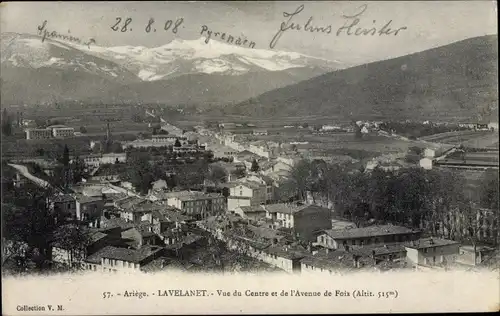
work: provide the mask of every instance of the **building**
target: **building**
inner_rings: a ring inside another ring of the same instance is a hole
[[[66,214],[71,217],[76,217],[76,202],[75,198],[68,194],[64,194],[60,195],[56,195],[51,201],[51,207],[57,212],[61,214]]]
[[[499,128],[498,122],[490,122],[488,125],[488,129],[492,130],[493,131],[498,131],[498,126]]]
[[[250,181],[239,183],[229,183],[229,195],[227,199],[228,207],[228,211],[234,211],[237,207],[246,206],[255,206],[260,205],[266,203],[267,197],[267,186],[261,183]]]
[[[266,200],[267,203],[270,203],[273,199],[274,201],[275,193],[275,189],[278,185],[275,180],[274,180],[270,177],[265,175],[261,175],[251,174],[244,178],[238,179],[234,182],[242,183],[251,182],[259,183],[266,186],[267,195]]]
[[[109,272],[113,272],[136,273],[141,271],[140,268],[157,258],[162,256],[164,251],[163,248],[155,246],[145,246],[138,250],[114,247],[112,246],[108,246],[104,248],[86,258],[84,262],[84,269],[92,271]]]
[[[160,209],[152,212],[152,231],[161,237],[161,234],[168,230],[173,229],[179,229],[188,223],[193,221],[194,219],[191,217],[183,215],[174,208],[170,207]]]
[[[264,136],[268,135],[268,131],[265,129],[254,129],[252,133],[253,135],[258,136]]]
[[[94,154],[83,156],[81,157],[86,165],[95,168],[99,168],[101,164],[106,164],[125,163],[127,159],[127,154],[125,153],[108,153],[106,154]]]
[[[159,237],[152,231],[152,225],[150,224],[143,223],[140,225],[135,225],[135,226],[125,230],[121,234],[121,235],[125,243],[130,247],[134,249],[139,249],[145,246],[150,245],[154,245],[158,244]]]
[[[48,139],[52,138],[52,131],[49,129],[43,129],[29,128],[25,130],[27,140],[40,139]]]
[[[420,159],[419,163],[420,167],[427,170],[431,170],[433,166],[433,159],[429,158],[425,157],[427,158],[424,158]]]
[[[104,200],[102,196],[87,196],[78,194],[75,196],[76,208],[76,219],[82,221],[88,221],[92,222],[99,219],[102,214],[106,201]]]
[[[295,234],[300,238],[304,240],[311,241],[315,240],[318,233],[326,229],[331,229],[332,225],[332,212],[326,208],[314,205],[281,204],[271,204],[267,205],[263,205],[266,211],[266,217],[272,220],[277,226],[292,229]]]
[[[152,222],[152,212],[160,210],[165,208],[165,205],[160,205],[147,201],[143,203],[139,203],[126,208],[122,207],[119,212],[120,214],[120,218],[123,218],[125,221],[135,223],[137,224],[146,221],[150,223]]]
[[[192,216],[198,219],[225,212],[226,208],[226,204],[225,197],[219,194],[213,193],[205,193],[193,191],[181,191],[179,192],[172,192],[166,195],[167,200],[166,201],[167,205],[174,207],[186,213],[188,216]]]
[[[322,247],[332,249],[342,249],[349,250],[352,246],[381,245],[389,243],[405,242],[418,239],[421,235],[421,231],[415,231],[405,227],[389,225],[384,225],[382,226],[370,226],[366,227],[336,230],[327,230],[318,236],[316,244]]]
[[[366,267],[373,267],[375,264],[375,259],[355,253],[343,250],[337,250],[331,251],[327,250],[325,251],[316,253],[305,257],[300,261],[301,267],[301,274],[315,276],[328,276],[346,271],[357,270]]]
[[[273,161],[268,163],[264,163],[261,167],[261,171],[260,172],[265,175],[268,175],[275,172],[284,171],[289,172],[292,168],[292,166],[285,163],[281,161],[277,160],[278,161]]]
[[[405,245],[408,261],[415,266],[418,265],[428,266],[445,265],[456,261],[459,254],[460,243],[450,240],[430,237],[432,238],[427,238],[413,241]]]
[[[70,137],[74,136],[74,128],[72,128],[64,126],[56,126],[54,127],[49,127],[52,131],[52,136],[56,138],[63,138]]]

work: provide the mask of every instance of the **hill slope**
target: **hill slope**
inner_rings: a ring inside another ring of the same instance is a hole
[[[492,35],[467,39],[459,42],[398,58],[371,63],[329,73],[263,94],[258,97],[224,109],[225,114],[256,116],[255,117],[276,117],[318,115],[353,118],[444,119],[450,118],[477,119],[478,114],[493,117],[498,114],[498,40],[496,35]]]

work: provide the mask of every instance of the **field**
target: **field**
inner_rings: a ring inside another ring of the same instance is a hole
[[[75,131],[80,131],[80,126],[86,129],[88,136],[104,135],[106,132],[106,126],[109,122],[112,134],[136,134],[140,132],[148,132],[148,123],[142,122],[145,117],[145,112],[143,108],[137,106],[97,105],[81,105],[53,106],[44,106],[24,107],[16,109],[11,109],[12,112],[19,111],[23,111],[23,118],[37,122],[44,122],[49,121],[53,123],[62,124],[75,128]]]
[[[462,144],[467,147],[483,148],[486,147],[498,148],[498,143],[499,139],[498,132],[484,131],[457,131],[455,132],[450,132],[438,134],[420,138],[422,140],[438,143],[443,143],[457,145]]]

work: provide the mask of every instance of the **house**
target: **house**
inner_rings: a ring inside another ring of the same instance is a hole
[[[159,237],[152,231],[152,226],[150,222],[143,222],[122,232],[121,236],[125,243],[130,247],[134,249],[139,249],[146,245],[157,245]]]
[[[226,201],[224,196],[214,193],[205,193],[193,191],[181,191],[177,192],[172,192],[167,194],[167,205],[174,207],[184,212],[189,216],[193,216],[198,219],[225,212],[226,208]]]
[[[259,183],[266,186],[266,190],[267,194],[266,201],[268,203],[273,200],[275,196],[274,192],[276,187],[278,186],[275,180],[268,176],[262,175],[250,174],[245,177],[245,178],[238,179],[234,182],[242,183],[251,182]]]
[[[167,208],[159,209],[152,212],[152,231],[159,235],[168,229],[175,228],[180,228],[184,225],[194,220],[192,217],[187,216],[183,215],[174,208],[170,207]]]
[[[258,220],[266,217],[266,210],[260,205],[256,206],[243,206],[237,207],[234,211],[234,213],[240,215],[242,218],[256,221]]]
[[[288,245],[281,246],[279,245],[272,245],[262,250],[258,250],[257,259],[279,268],[289,273],[301,273],[301,260],[307,256],[308,252],[301,247],[295,247]]]
[[[305,257],[300,261],[301,267],[301,274],[305,275],[328,276],[346,271],[361,269],[367,267],[371,267],[375,265],[375,260],[372,258],[343,250],[336,250],[332,251],[326,250],[324,252],[320,252]]]
[[[428,266],[445,265],[456,261],[459,254],[460,243],[452,240],[431,237],[412,241],[405,245],[408,261],[415,266],[419,265]]]
[[[186,234],[176,234],[170,235],[164,234],[165,236],[164,240],[166,245],[165,246],[165,251],[166,255],[173,257],[177,257],[182,258],[186,257],[186,254],[191,253],[195,249],[206,246],[208,241],[206,237],[202,236],[189,232]]]
[[[377,264],[383,261],[394,261],[403,260],[407,257],[407,253],[404,245],[399,243],[394,243],[392,244],[377,245],[365,246],[354,246],[349,250],[353,253],[363,257],[369,257],[375,260]]]
[[[110,272],[135,273],[140,272],[140,268],[163,255],[164,249],[156,246],[145,246],[138,250],[122,248],[111,246],[107,246],[86,258],[84,262],[84,268],[91,271]]]
[[[268,175],[275,172],[284,171],[289,172],[292,168],[292,166],[281,161],[277,160],[278,161],[270,161],[272,162],[262,164],[260,171],[260,173],[264,175]]]
[[[326,229],[331,229],[332,225],[331,218],[332,214],[330,210],[326,208],[314,205],[302,205],[281,203],[279,204],[272,204],[264,205],[266,212],[266,217],[272,220],[281,227],[292,229],[295,234],[301,239],[309,241],[315,240],[317,233]]]
[[[325,248],[334,249],[342,249],[349,250],[350,246],[380,245],[398,242],[404,242],[419,239],[421,232],[404,227],[389,225],[383,225],[381,226],[371,226],[359,228],[332,230],[326,230],[318,236],[316,244]]]
[[[495,248],[487,246],[481,245],[461,245],[459,248],[459,255],[456,260],[456,262],[467,265],[473,266],[480,265],[494,254]]]
[[[235,182],[229,184],[229,195],[227,199],[228,206],[227,207],[228,211],[234,211],[237,207],[246,206],[255,206],[260,205],[265,203],[267,199],[267,186],[261,183],[250,181],[243,182]]]
[[[295,273],[300,272],[300,260],[308,255],[308,252],[303,248],[299,246],[273,244],[268,242],[256,241],[245,237],[226,234],[228,248],[252,257],[278,268],[289,273]]]
[[[61,195],[56,195],[51,201],[51,206],[53,210],[61,214],[66,214],[71,217],[76,218],[76,201],[74,197],[68,194],[59,194]]]
[[[41,129],[33,128],[29,128],[25,130],[27,140],[40,139],[48,139],[52,138],[52,131],[49,129]]]
[[[165,205],[156,204],[152,202],[144,200],[144,203],[138,203],[125,208],[123,207],[119,210],[120,218],[122,218],[126,221],[134,223],[140,223],[144,221],[152,222],[152,212],[160,210],[165,208]]]
[[[75,194],[76,216],[77,220],[84,221],[88,221],[92,222],[100,218],[106,202],[102,196],[87,196],[79,194]]]

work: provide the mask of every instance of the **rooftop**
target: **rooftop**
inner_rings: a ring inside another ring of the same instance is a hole
[[[100,263],[102,258],[120,260],[128,262],[139,263],[147,258],[152,255],[162,250],[162,247],[145,246],[138,250],[135,250],[110,246],[106,246],[106,247],[89,256],[85,261],[95,263]]]
[[[461,243],[451,240],[444,239],[438,238],[424,238],[406,244],[405,246],[412,249],[421,249],[437,247],[451,245],[457,245]]]
[[[161,221],[176,222],[185,222],[191,220],[192,218],[188,216],[183,215],[178,212],[176,212],[174,208],[167,208],[169,207],[161,209],[155,210],[152,212],[153,218],[157,218]]]
[[[269,254],[278,256],[284,258],[290,259],[291,260],[304,258],[310,254],[302,247],[298,247],[300,246],[293,247],[286,245],[285,246],[271,245],[265,249],[265,252]]]
[[[91,203],[101,201],[105,201],[102,199],[102,195],[100,196],[88,196],[77,194],[75,195],[75,199],[78,203],[82,204],[87,203]]]
[[[57,203],[74,202],[75,200],[75,198],[68,194],[63,194],[61,195],[56,195],[52,200],[52,201]]]
[[[270,204],[264,205],[264,208],[271,213],[277,213],[294,214],[301,211],[308,209],[319,209],[326,210],[326,208],[321,207],[313,205],[303,204],[305,205],[298,205],[295,203],[280,203],[276,204]]]
[[[371,226],[359,228],[350,228],[334,230],[325,230],[326,234],[334,239],[348,239],[361,238],[392,235],[404,234],[408,234],[414,232],[414,231],[408,228],[399,226],[387,225],[382,225],[380,226]]]
[[[120,200],[115,201],[115,204],[118,208],[125,209],[131,208],[135,206],[146,202],[147,200],[137,197],[133,196],[129,196],[125,198]]]
[[[355,259],[359,260],[361,266],[374,265],[375,263],[374,259],[367,257],[359,257],[353,253],[341,250],[336,250],[334,251],[330,251],[327,253],[319,253],[315,255],[308,256],[301,260],[301,263],[313,266],[319,268],[334,271],[332,270],[349,269],[355,269]]]
[[[245,213],[254,213],[263,212],[265,213],[266,211],[263,206],[259,205],[257,206],[244,206],[238,207]]]

